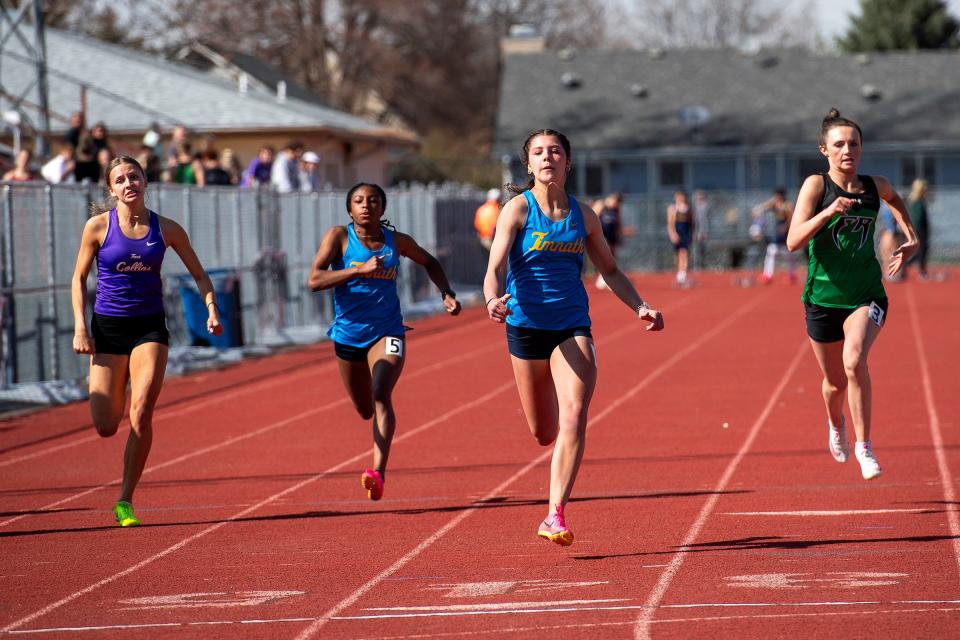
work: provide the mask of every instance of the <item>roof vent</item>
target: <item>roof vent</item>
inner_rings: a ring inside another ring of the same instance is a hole
[[[281,103],[286,102],[287,94],[287,86],[285,81],[281,80],[277,82],[277,91],[276,98],[277,102]]]
[[[872,60],[869,54],[863,53],[855,55],[854,59],[857,64],[864,66],[870,64]]]
[[[242,95],[247,95],[249,88],[249,75],[245,72],[241,72],[238,77],[238,92]]]
[[[862,97],[871,102],[880,100],[882,97],[882,93],[878,87],[869,83],[861,86],[860,91]]]
[[[578,88],[582,83],[581,78],[576,74],[572,72],[564,72],[561,77],[561,83],[566,87],[570,89]]]
[[[679,118],[690,130],[699,130],[711,120],[711,113],[707,107],[700,105],[683,106],[679,112]]]
[[[759,67],[765,69],[769,69],[778,66],[780,61],[778,57],[774,55],[770,55],[762,57],[756,59],[755,64]]]
[[[644,98],[648,97],[649,92],[647,87],[643,85],[638,83],[633,83],[629,88],[630,93],[635,97],[640,98]]]
[[[534,25],[525,23],[523,24],[514,24],[509,27],[509,37],[514,38],[535,38],[539,36],[538,28]]]
[[[648,50],[648,55],[651,59],[656,60],[662,59],[666,54],[664,49],[657,47],[653,47]]]
[[[576,50],[572,47],[565,47],[558,50],[557,55],[560,60],[565,61],[569,61],[575,58],[576,54]]]

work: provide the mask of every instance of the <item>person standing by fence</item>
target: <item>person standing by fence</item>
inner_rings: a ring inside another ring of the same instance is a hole
[[[111,209],[93,204],[93,215],[85,225],[71,285],[75,330],[73,345],[75,353],[90,355],[89,387],[91,412],[95,428],[101,437],[110,437],[117,432],[125,407],[127,382],[131,387],[130,431],[125,449],[123,475],[119,499],[114,506],[114,516],[121,528],[139,524],[132,507],[133,495],[146,463],[153,437],[153,413],[163,382],[167,360],[169,335],[166,327],[160,271],[166,248],[173,248],[195,280],[208,309],[207,329],[213,336],[222,333],[213,287],[182,226],[147,209],[145,205],[146,179],[143,168],[130,156],[118,156],[106,168],[107,192],[116,203]],[[95,259],[97,263],[97,288],[92,320],[88,328],[85,312],[87,276]]]
[[[333,342],[342,381],[356,410],[364,420],[373,419],[373,466],[362,472],[360,481],[370,500],[379,500],[383,495],[386,467],[396,426],[392,392],[401,375],[405,359],[405,332],[396,283],[401,255],[426,268],[429,277],[438,288],[446,312],[454,316],[459,314],[461,307],[438,260],[420,246],[411,236],[396,231],[383,217],[387,196],[379,185],[358,182],[348,191],[346,203],[350,224],[334,227],[325,234],[313,261],[307,284],[313,292],[334,288],[335,319],[328,333]]]
[[[487,191],[485,202],[476,210],[474,218],[474,225],[479,240],[484,249],[489,251],[492,244],[498,218],[500,211],[500,201],[501,193],[499,189],[494,188]]]

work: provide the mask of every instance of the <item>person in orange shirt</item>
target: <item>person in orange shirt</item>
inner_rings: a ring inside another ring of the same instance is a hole
[[[500,210],[500,201],[501,193],[499,189],[493,188],[488,191],[486,195],[486,200],[476,211],[474,223],[479,239],[484,248],[489,251],[492,244],[494,234]]]

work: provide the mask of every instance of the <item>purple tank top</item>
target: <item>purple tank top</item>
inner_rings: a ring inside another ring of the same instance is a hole
[[[97,256],[98,277],[94,312],[101,315],[128,317],[147,315],[163,312],[162,284],[160,271],[166,248],[157,213],[150,211],[149,233],[142,239],[127,238],[120,228],[116,208],[108,211],[108,224],[106,234]]]

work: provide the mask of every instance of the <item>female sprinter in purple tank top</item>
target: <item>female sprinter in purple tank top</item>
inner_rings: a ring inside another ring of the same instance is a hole
[[[213,336],[223,333],[212,284],[197,257],[186,233],[180,225],[147,209],[144,201],[147,183],[144,171],[137,161],[127,156],[119,156],[106,165],[105,176],[110,200],[116,200],[115,207],[107,211],[93,204],[93,215],[85,225],[72,282],[72,303],[75,321],[74,351],[79,354],[90,354],[89,391],[91,414],[99,436],[108,437],[116,433],[125,408],[127,382],[131,387],[130,430],[125,450],[123,476],[119,499],[113,508],[116,520],[122,528],[139,524],[132,507],[133,493],[144,469],[152,441],[152,418],[164,377],[168,353],[168,336],[163,305],[160,270],[166,247],[173,248],[196,281],[208,310],[207,329]],[[95,258],[99,269],[93,317],[89,331],[85,314],[87,277]]]
[[[642,299],[627,276],[621,271],[603,235],[601,223],[596,213],[566,191],[566,181],[571,165],[571,148],[568,140],[561,132],[545,129],[532,133],[524,143],[521,157],[532,177],[524,187],[508,186],[514,197],[505,205],[499,217],[483,286],[488,316],[495,323],[506,323],[506,336],[521,403],[532,435],[541,446],[553,446],[550,479],[548,514],[539,527],[538,536],[564,546],[572,544],[573,534],[566,524],[564,510],[571,493],[584,452],[588,410],[597,376],[596,352],[590,328],[589,305],[581,274],[585,251],[608,287],[652,332],[664,329],[663,316]],[[500,293],[500,276],[505,262],[509,267],[505,294]]]

